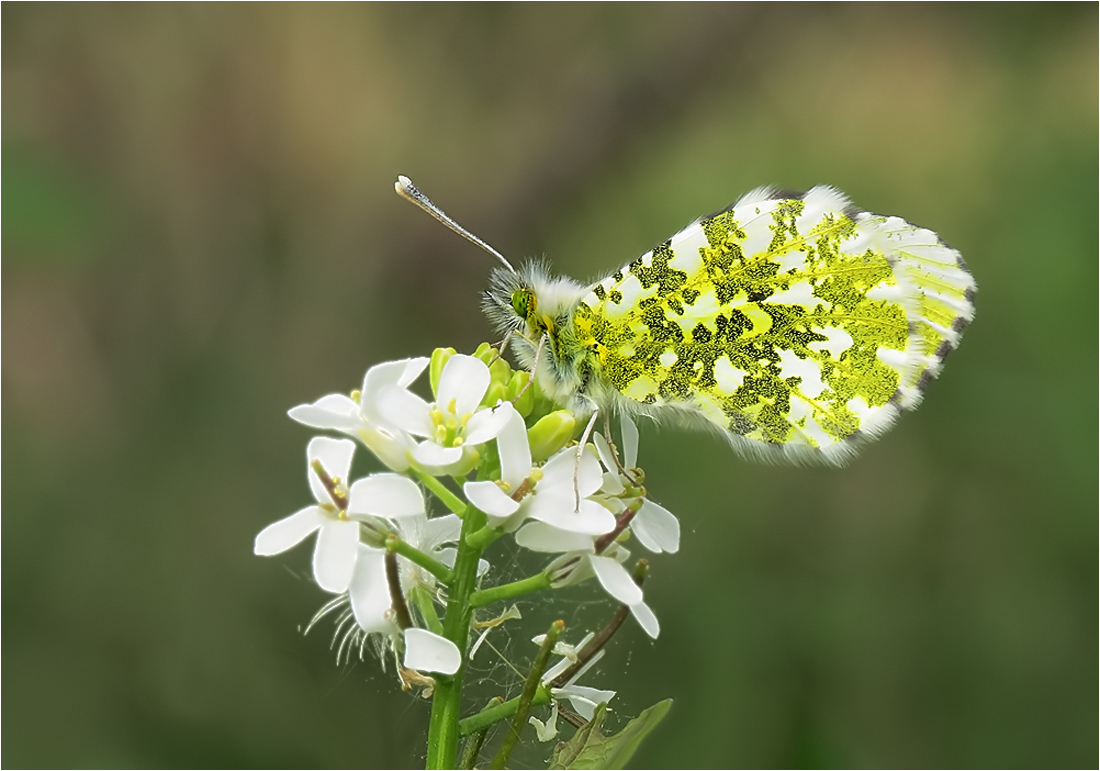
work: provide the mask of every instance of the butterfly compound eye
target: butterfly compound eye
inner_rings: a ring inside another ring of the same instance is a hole
[[[536,299],[534,293],[527,289],[521,289],[514,292],[511,297],[511,305],[517,315],[526,320],[533,314],[536,304]]]

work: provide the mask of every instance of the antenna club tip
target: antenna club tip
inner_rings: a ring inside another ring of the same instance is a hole
[[[398,175],[397,181],[394,184],[394,188],[397,193],[401,195],[406,195],[411,190],[416,190],[411,180],[407,177],[403,175]]]

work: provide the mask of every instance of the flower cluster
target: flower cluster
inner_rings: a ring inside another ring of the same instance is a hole
[[[659,634],[658,620],[643,598],[644,559],[628,570],[629,553],[623,542],[632,537],[651,553],[678,551],[679,523],[671,513],[648,498],[642,470],[637,466],[638,430],[629,417],[620,416],[621,444],[616,448],[606,430],[592,434],[592,443],[577,444],[581,418],[550,403],[527,372],[515,370],[485,343],[470,356],[439,348],[430,356],[380,364],[367,371],[361,390],[330,395],[288,411],[291,418],[307,426],[351,438],[315,437],[308,443],[306,472],[314,503],[262,530],[254,541],[256,555],[281,554],[315,534],[312,572],[319,587],[335,596],[314,619],[343,607],[337,624],[338,656],[373,639],[377,650],[394,655],[401,684],[432,696],[439,676],[459,685],[464,658],[475,654],[480,641],[471,647],[470,628],[485,629],[519,615],[514,609],[492,622],[477,621],[477,609],[537,591],[562,589],[593,577],[620,606],[608,627],[574,648],[554,642],[563,662],[542,672],[537,682],[556,719],[559,700],[567,700],[588,720],[597,704],[615,694],[574,684],[603,654],[603,646],[629,613],[652,638]],[[554,556],[540,573],[518,581],[486,586],[494,575],[482,556],[491,543],[508,534],[521,548]],[[390,470],[351,480],[356,439]],[[432,397],[424,398],[414,387],[427,370]],[[543,739],[557,730],[531,718]],[[429,499],[449,510],[433,515]]]

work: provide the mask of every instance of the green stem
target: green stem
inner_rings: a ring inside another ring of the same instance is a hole
[[[558,620],[552,624],[542,644],[529,673],[509,730],[491,765],[491,769],[503,769],[519,738],[520,733],[526,724],[529,711],[534,697],[540,686],[542,675],[546,671],[551,653],[565,626],[564,621]]]
[[[550,578],[548,573],[541,573],[518,581],[493,587],[483,590],[475,591],[470,598],[470,604],[474,607],[482,607],[500,601],[509,599],[533,592],[551,588]]]
[[[462,751],[459,764],[459,769],[474,769],[475,767],[488,730],[488,725],[484,728],[475,732],[467,738]],[[487,708],[495,706],[503,703],[503,699],[497,696],[489,701]]]
[[[460,517],[464,517],[468,506],[456,494],[452,492],[436,478],[414,468],[408,470],[443,503],[454,513]]]
[[[453,580],[453,574],[452,570],[428,555],[412,546],[392,533],[387,538],[385,546],[388,550],[393,551],[426,570],[443,583],[449,585]]]
[[[438,616],[430,590],[424,586],[417,586],[413,592],[413,599],[420,614],[430,631],[435,634],[443,636],[443,626]]]
[[[454,644],[463,655],[463,664],[452,677],[438,677],[434,691],[430,721],[426,762],[426,769],[452,769],[456,766],[459,734],[462,681],[466,663],[465,659],[472,611],[470,600],[477,582],[477,572],[481,549],[469,545],[465,537],[484,525],[485,515],[472,506],[466,509],[459,541],[443,627],[443,636]]]
[[[509,718],[514,715],[519,706],[521,696],[517,697],[498,705],[487,708],[460,721],[459,728],[460,735],[465,736],[484,729]],[[531,706],[536,706],[549,704],[551,699],[549,690],[541,684],[531,701]]]
[[[482,550],[504,534],[500,531],[488,526],[485,526],[465,538],[472,545]]]

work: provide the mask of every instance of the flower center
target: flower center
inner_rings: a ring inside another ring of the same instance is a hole
[[[464,442],[463,432],[472,415],[471,413],[465,413],[458,415],[456,401],[453,397],[445,409],[440,409],[438,405],[428,413],[433,426],[433,441],[443,447],[461,447]]]

